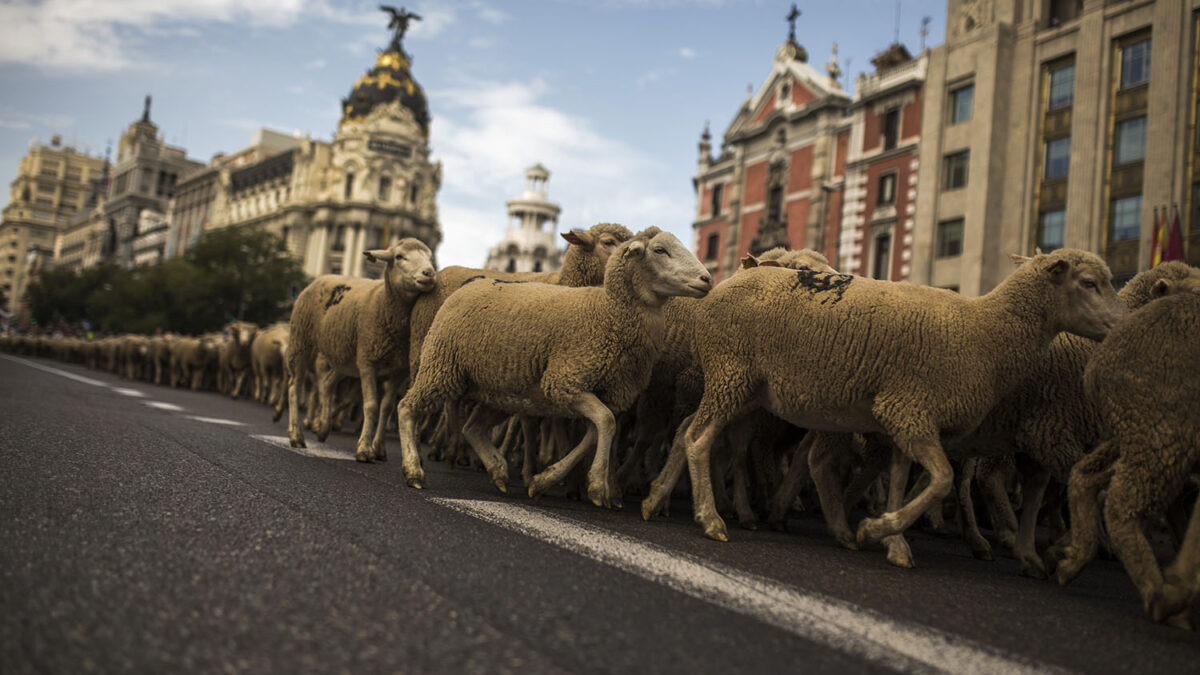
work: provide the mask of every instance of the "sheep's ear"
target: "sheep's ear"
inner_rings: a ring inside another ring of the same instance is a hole
[[[1170,291],[1170,283],[1165,279],[1160,279],[1155,282],[1150,291],[1151,298],[1159,298],[1168,295]]]
[[[645,243],[641,241],[633,241],[627,245],[622,255],[624,258],[628,258],[636,256],[642,256],[645,251]]]
[[[571,244],[590,249],[592,245],[591,239],[589,234],[581,230],[572,230],[561,234],[562,238]]]
[[[783,267],[778,261],[774,260],[766,260],[758,262],[760,267]]]
[[[1064,276],[1064,273],[1069,269],[1070,265],[1068,261],[1060,259],[1054,262],[1046,268],[1047,273],[1054,277],[1055,281],[1061,280]]]
[[[363,255],[371,262],[392,262],[396,256],[393,250],[388,249],[364,250]]]
[[[1010,254],[1010,259],[1015,265],[1019,266],[1023,264],[1032,260],[1032,258],[1024,256],[1017,254]]]
[[[741,264],[742,269],[748,269],[760,266],[760,261],[752,255],[748,254],[747,256],[742,259]]]
[[[1042,255],[1043,253],[1043,251],[1039,248],[1041,247],[1036,247],[1035,250],[1035,255]]]

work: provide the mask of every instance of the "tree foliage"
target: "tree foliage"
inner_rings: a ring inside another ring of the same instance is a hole
[[[66,268],[45,270],[28,288],[28,299],[34,317],[43,325],[90,323],[96,331],[150,333],[158,329],[194,335],[219,328],[234,318],[264,324],[287,318],[295,290],[307,282],[298,262],[285,251],[280,237],[254,228],[227,228],[207,233],[181,258],[128,271],[106,264],[78,272]]]

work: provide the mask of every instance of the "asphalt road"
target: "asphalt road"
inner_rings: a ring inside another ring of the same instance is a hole
[[[919,568],[907,571],[888,566],[881,550],[853,552],[837,548],[816,513],[793,518],[790,533],[733,531],[727,545],[704,539],[691,521],[687,500],[674,502],[671,517],[643,523],[634,502],[610,512],[558,496],[533,500],[497,494],[484,474],[426,462],[427,490],[405,487],[396,440],[390,439],[392,463],[368,465],[353,463],[354,435],[340,432],[305,455],[287,448],[285,422],[271,423],[269,410],[255,403],[131,382],[73,365],[0,354],[0,673],[55,672],[649,672],[653,673],[945,671],[972,672],[1200,673],[1200,636],[1145,621],[1135,591],[1117,562],[1099,560],[1070,587],[1020,577],[1015,560],[975,561],[959,539],[916,532],[909,537]]]

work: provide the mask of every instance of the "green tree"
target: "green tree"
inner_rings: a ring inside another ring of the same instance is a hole
[[[188,251],[187,260],[200,271],[200,285],[194,301],[203,305],[192,309],[219,317],[222,323],[234,318],[264,325],[287,317],[292,302],[291,291],[293,286],[303,287],[307,280],[298,262],[288,254],[279,236],[254,228],[225,228],[205,234],[197,244]]]

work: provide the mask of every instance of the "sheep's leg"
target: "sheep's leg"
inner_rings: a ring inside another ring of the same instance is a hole
[[[288,406],[289,413],[288,430],[289,438],[291,446],[297,448],[306,448],[299,407],[300,397],[300,390],[305,370],[296,368],[289,376],[288,389],[289,387]]]
[[[953,470],[942,449],[936,433],[927,437],[907,437],[893,434],[893,439],[900,452],[893,453],[893,479],[898,471],[896,463],[905,463],[909,460],[915,461],[930,474],[930,485],[916,497],[898,509],[889,508],[888,512],[877,518],[866,518],[859,524],[857,540],[860,545],[902,533],[934,503],[939,502],[949,493],[953,484]],[[896,557],[898,562],[903,562],[900,558],[899,543],[889,545],[889,561]],[[905,486],[894,484],[888,487],[903,493]],[[889,494],[889,505],[893,501]],[[902,458],[907,461],[898,462]]]
[[[376,425],[379,415],[379,395],[375,369],[371,364],[360,361],[357,365],[359,372],[363,411],[363,421],[356,449],[356,461],[371,463],[375,458],[374,444]]]
[[[337,385],[340,379],[339,374],[327,365],[325,369],[318,369],[316,387],[318,391],[318,415],[316,419],[316,433],[319,441],[324,442],[333,428],[333,420],[335,412]],[[358,454],[356,449],[356,459]]]
[[[522,415],[520,418],[523,440],[522,479],[526,489],[531,485],[535,472],[536,453],[535,446],[538,441],[538,436],[535,432],[538,426],[532,417]]]
[[[1104,521],[1108,531],[1111,545],[1140,594],[1145,612],[1153,618],[1155,604],[1162,591],[1163,578],[1155,557],[1142,529],[1142,518],[1148,514],[1153,506],[1152,497],[1149,493],[1157,481],[1151,479],[1149,474],[1119,460],[1115,466],[1104,508]]]
[[[1186,627],[1188,609],[1200,591],[1200,497],[1195,502],[1190,519],[1181,541],[1178,555],[1165,571],[1163,584],[1160,594],[1151,600],[1151,612],[1155,621]]]
[[[912,461],[898,449],[892,451],[892,458],[889,475],[889,488],[886,507],[888,512],[896,512],[907,500],[906,489]],[[910,568],[915,567],[911,550],[902,533],[883,537],[880,542],[887,548],[887,562],[899,567]],[[941,500],[936,498],[932,503],[940,508]],[[922,514],[928,514],[926,509]]]
[[[1011,550],[1015,548],[1019,524],[1007,489],[1005,472],[1001,470],[1001,466],[993,465],[979,477],[983,499],[990,519],[995,537],[1003,546]]]
[[[195,368],[191,374],[191,391],[198,391],[202,385],[204,374],[204,368]]]
[[[728,541],[726,525],[715,508],[711,471],[711,448],[723,430],[726,422],[723,411],[705,410],[702,401],[701,409],[697,411],[696,418],[688,428],[685,436],[687,444],[686,452],[693,493],[694,518],[702,527],[706,536],[717,541]]]
[[[586,418],[596,428],[596,450],[588,472],[587,483],[588,498],[594,505],[606,508],[621,508],[621,496],[615,485],[609,468],[611,448],[617,431],[616,420],[611,410],[590,392],[583,392],[576,395],[570,405],[573,412]]]
[[[425,477],[421,465],[416,425],[416,420],[433,410],[442,408],[441,402],[430,395],[426,394],[426,388],[421,388],[417,382],[414,387],[410,388],[397,406],[397,427],[401,444],[402,466],[408,485],[421,490],[424,486]]]
[[[692,414],[685,418],[680,424],[677,430],[666,462],[663,468],[651,484],[647,497],[642,501],[641,508],[643,518],[647,520],[661,512],[665,514],[665,507],[682,473],[687,461],[686,449],[687,443],[687,432],[696,415]]]
[[[814,439],[810,447],[809,458],[809,469],[817,491],[822,513],[829,531],[840,546],[852,550],[857,550],[859,545],[848,523],[843,495],[842,481],[836,466],[838,456],[850,451],[848,447],[850,437],[844,434],[810,431],[809,435]]]
[[[277,379],[275,384],[276,392],[273,402],[273,416],[272,421],[275,422],[279,420],[285,407],[290,407],[289,402],[292,396],[288,396],[288,388],[284,388],[288,383],[288,378],[282,376]]]
[[[1099,509],[1099,492],[1112,478],[1112,464],[1121,452],[1114,441],[1108,441],[1103,443],[1077,463],[1072,469],[1068,484],[1068,506],[1071,523],[1071,542],[1061,551],[1057,569],[1057,579],[1061,585],[1069,584],[1096,555],[1099,544],[1100,532]]]
[[[481,404],[472,408],[462,429],[463,435],[472,449],[483,464],[493,483],[501,493],[507,493],[508,466],[506,460],[491,440],[491,429],[506,416],[503,412],[496,411]]]
[[[387,461],[386,446],[385,438],[391,415],[395,407],[398,388],[397,381],[390,377],[383,381],[383,395],[376,416],[374,434],[372,445],[372,454],[377,461]],[[367,427],[364,405],[364,434]]]
[[[1026,477],[1022,490],[1023,496],[1018,533],[1014,550],[1014,555],[1020,563],[1022,575],[1040,579],[1046,579],[1046,571],[1036,549],[1036,533],[1037,517],[1040,510],[1044,494],[1050,480],[1050,473],[1040,466]]]
[[[236,400],[240,397],[247,377],[247,369],[242,369],[236,374],[233,386],[232,398]]]
[[[757,530],[757,517],[750,505],[747,466],[751,433],[744,421],[731,427],[726,435],[726,440],[729,446],[730,464],[732,471],[733,505],[740,527],[751,530]]]
[[[964,541],[972,551],[973,556],[977,559],[990,561],[994,559],[990,544],[982,535],[978,527],[977,518],[971,492],[971,485],[973,481],[978,463],[977,458],[971,458],[966,462],[957,482],[958,502],[962,534]]]
[[[596,441],[597,431],[594,426],[588,425],[584,438],[567,455],[536,475],[528,489],[528,495],[532,498],[536,497],[543,493],[549,488],[561,482],[566,476],[579,462],[586,453],[591,452]]]
[[[801,486],[811,479],[809,468],[810,452],[814,442],[815,434],[810,432],[806,434],[793,451],[788,470],[772,498],[768,518],[768,524],[780,530],[785,530],[787,514],[799,493]]]

